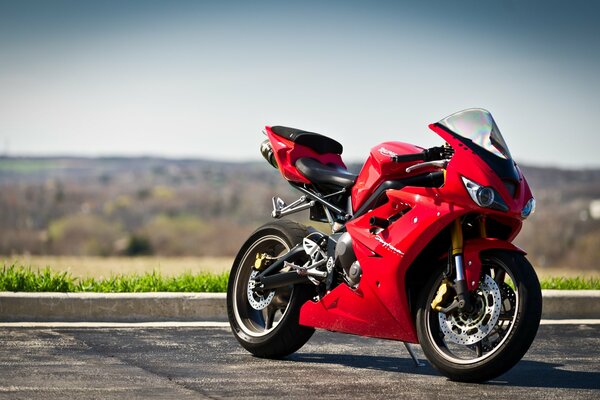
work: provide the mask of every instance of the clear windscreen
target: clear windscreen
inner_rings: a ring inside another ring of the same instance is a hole
[[[437,122],[455,134],[468,139],[478,146],[499,157],[506,159],[512,158],[507,146],[491,114],[487,110],[474,108],[461,111],[451,115]]]

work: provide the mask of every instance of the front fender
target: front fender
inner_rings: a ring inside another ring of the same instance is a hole
[[[463,245],[463,254],[465,273],[466,278],[469,291],[477,289],[480,278],[482,265],[481,258],[481,253],[487,250],[498,249],[517,252],[525,255],[527,253],[508,241],[498,239],[486,238],[474,239],[466,240]]]

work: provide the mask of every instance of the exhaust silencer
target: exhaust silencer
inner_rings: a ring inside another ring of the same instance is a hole
[[[269,162],[270,165],[277,169],[278,167],[271,144],[267,138],[266,140],[261,143],[260,148],[261,153],[265,159]]]

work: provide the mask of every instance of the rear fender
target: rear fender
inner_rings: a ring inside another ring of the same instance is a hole
[[[469,292],[477,289],[480,278],[482,265],[481,257],[481,253],[488,250],[499,249],[517,252],[522,254],[526,254],[526,252],[509,242],[504,240],[488,238],[480,238],[476,239],[466,240],[463,245],[463,254],[465,271]]]

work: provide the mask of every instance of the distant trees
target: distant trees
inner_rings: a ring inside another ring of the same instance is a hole
[[[260,223],[269,219],[270,197],[275,186],[278,193],[289,193],[289,189],[274,170],[265,164],[241,164],[151,159],[46,159],[42,161],[24,158],[20,159],[0,160],[0,254],[26,253],[41,254],[106,255],[233,255],[247,234]]]
[[[115,254],[117,241],[126,235],[120,223],[109,221],[97,215],[83,214],[73,214],[51,222],[48,228],[48,242],[50,251],[55,254],[88,255],[92,255],[107,256]]]
[[[128,256],[137,256],[152,255],[154,252],[153,247],[148,237],[138,234],[134,234],[129,237],[124,253],[124,254]]]
[[[279,195],[289,201],[297,195],[272,167],[263,162],[241,164],[209,162],[200,160],[126,159],[0,159],[0,255],[28,253],[39,254],[107,255],[232,256],[248,235],[259,225],[270,220],[271,195]],[[589,210],[590,202],[600,198],[600,170],[570,171],[525,167],[525,174],[531,185],[537,200],[537,211],[525,224],[516,242],[527,250],[535,266],[571,266],[579,268],[598,268],[600,256],[600,220],[594,219]],[[361,166],[351,165],[351,169],[358,170]]]

